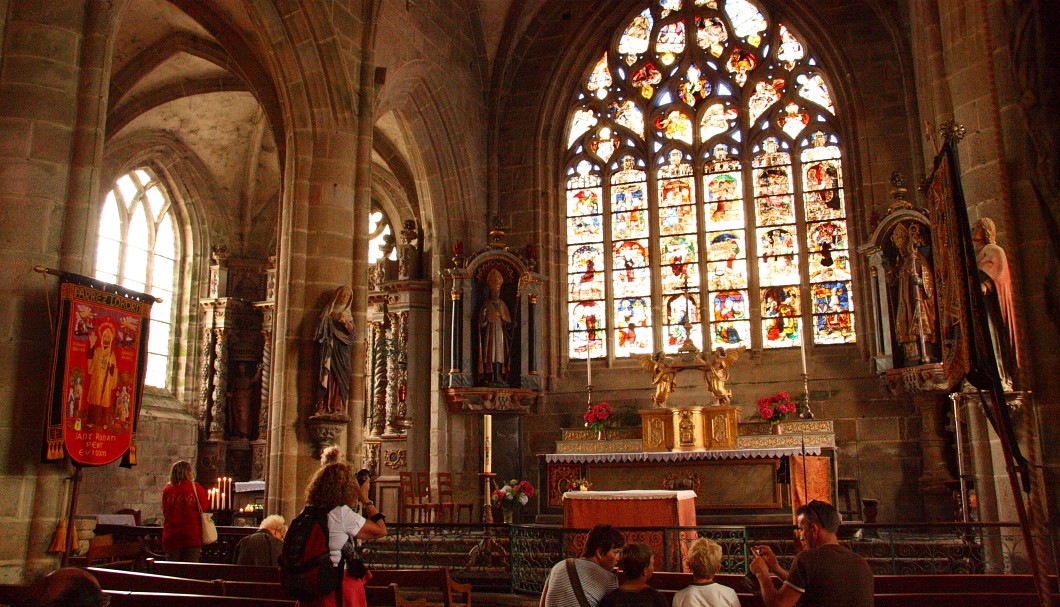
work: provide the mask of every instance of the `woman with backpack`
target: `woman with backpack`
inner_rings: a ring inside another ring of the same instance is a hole
[[[343,565],[341,589],[341,607],[367,607],[364,586],[372,576],[358,559],[350,570],[344,552],[353,560],[352,542],[356,539],[375,539],[386,535],[385,517],[377,510],[369,497],[370,479],[366,478],[362,484],[358,484],[355,473],[346,463],[338,462],[328,464],[318,469],[310,481],[306,494],[306,508],[292,524],[285,541],[284,556],[281,556],[281,570],[285,569],[284,558],[298,551],[291,551],[287,545],[300,540],[292,535],[298,527],[300,518],[326,514],[328,536],[327,543],[331,564],[335,566]],[[336,592],[329,592],[314,598],[300,598],[300,607],[336,607]],[[362,514],[357,513],[348,506],[359,502],[363,505]]]
[[[208,509],[208,496],[206,490],[193,479],[192,465],[184,459],[173,464],[169,483],[164,487],[162,499],[163,524],[162,547],[170,561],[198,562],[201,556],[202,542],[202,521],[201,512]]]

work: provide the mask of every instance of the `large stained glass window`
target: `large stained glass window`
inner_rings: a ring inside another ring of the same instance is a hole
[[[170,199],[164,185],[146,168],[135,170],[119,178],[105,197],[100,218],[97,246],[95,278],[156,296],[162,300],[152,305],[145,384],[165,388],[170,377],[169,361],[171,357],[174,317],[174,301],[180,256]]]
[[[628,19],[607,50],[588,65],[571,105],[567,133],[566,203],[569,357],[622,357],[661,350],[674,353],[689,342],[701,349],[741,346],[769,348],[800,347],[802,343],[839,344],[855,341],[846,205],[843,192],[843,148],[826,72],[793,31],[750,0],[655,0]]]

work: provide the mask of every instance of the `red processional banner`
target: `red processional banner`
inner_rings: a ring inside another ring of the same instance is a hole
[[[68,455],[75,464],[83,466],[101,466],[126,456],[123,465],[135,465],[135,431],[143,390],[151,306],[154,297],[74,274],[64,273],[60,279],[60,305],[44,455],[44,461],[57,461]]]

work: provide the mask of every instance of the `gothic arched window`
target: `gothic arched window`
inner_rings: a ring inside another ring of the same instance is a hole
[[[675,353],[688,338],[700,349],[739,346],[777,348],[801,346],[806,322],[812,327],[813,344],[833,344],[855,342],[842,161],[843,151],[826,73],[792,30],[747,0],[655,0],[616,31],[608,50],[586,70],[572,101],[567,129],[566,197],[569,357],[622,357],[661,350]]]
[[[174,302],[176,281],[181,255],[169,196],[163,183],[147,168],[140,168],[120,177],[105,197],[100,218],[96,256],[95,278],[159,297],[162,301],[152,305],[145,384],[165,388],[170,378],[170,365],[174,320]]]

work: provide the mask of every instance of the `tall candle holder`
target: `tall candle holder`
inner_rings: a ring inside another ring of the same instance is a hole
[[[804,393],[804,405],[803,410],[799,415],[799,419],[811,420],[816,419],[810,405],[811,402],[809,386],[809,374],[804,372],[801,375],[803,381]]]

